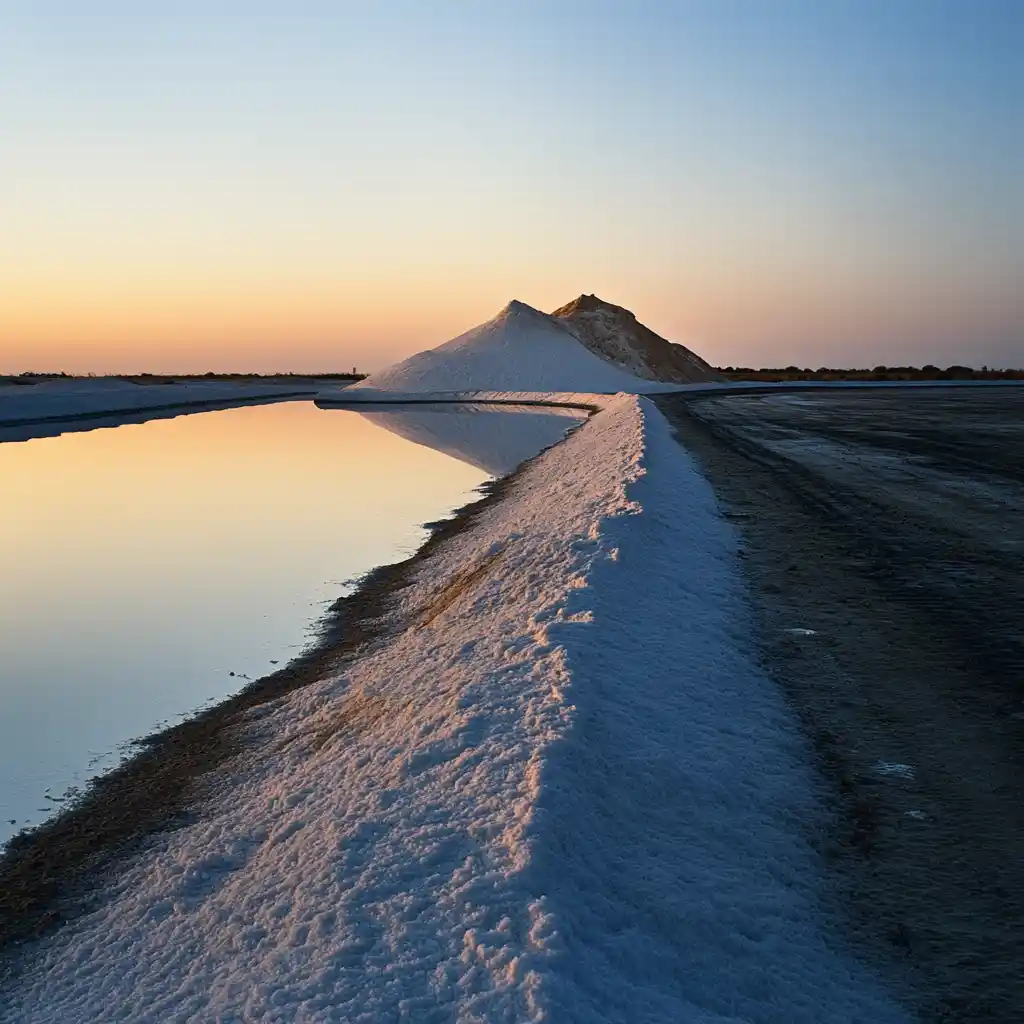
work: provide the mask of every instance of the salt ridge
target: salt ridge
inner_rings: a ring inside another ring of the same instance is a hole
[[[504,500],[434,553],[399,599],[388,636],[331,677],[252,713],[245,751],[229,771],[211,780],[214,795],[201,820],[154,841],[152,850],[110,881],[103,906],[42,943],[0,1013],[2,1022],[475,1020],[480,1021],[893,1021],[905,1019],[870,972],[828,944],[816,904],[823,871],[806,838],[821,819],[809,754],[781,695],[758,670],[749,640],[733,532],[718,514],[713,494],[658,412],[642,399],[624,395],[598,402],[604,410],[521,472]]]

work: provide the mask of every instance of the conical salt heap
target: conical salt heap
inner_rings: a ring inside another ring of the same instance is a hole
[[[713,368],[684,347],[670,343],[639,323],[630,311],[586,295],[550,315],[514,299],[491,320],[435,348],[418,353],[375,374],[352,389],[369,388],[392,391],[445,392],[482,390],[533,392],[638,392],[666,390],[666,385],[719,379]]]

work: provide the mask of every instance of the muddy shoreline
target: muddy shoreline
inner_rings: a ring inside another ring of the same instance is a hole
[[[204,796],[203,777],[223,766],[242,750],[241,730],[247,711],[322,679],[355,656],[367,644],[401,627],[391,619],[398,594],[441,545],[472,526],[482,512],[501,501],[528,463],[514,473],[480,487],[482,497],[454,511],[449,518],[426,525],[430,537],[408,559],[372,570],[353,593],[336,600],[320,622],[316,644],[283,668],[246,686],[237,694],[179,724],[140,740],[138,752],[118,767],[94,780],[77,800],[55,818],[10,840],[0,859],[0,984],[15,972],[20,947],[49,934],[64,923],[88,911],[104,878],[126,859],[143,851],[148,836],[185,826],[199,813]]]
[[[758,628],[763,667],[776,679],[815,745],[821,774],[831,794],[835,819],[821,842],[856,945],[887,969],[896,984],[910,975],[923,1020],[1014,1023],[1024,1018],[1024,574],[1024,389],[957,391],[843,392],[744,397],[673,396],[656,399],[684,445],[697,459],[742,538],[742,560]]]

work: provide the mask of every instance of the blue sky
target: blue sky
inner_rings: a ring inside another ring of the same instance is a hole
[[[150,3],[52,2],[0,3],[0,303],[0,368],[316,368],[352,364],[374,368],[479,323],[512,297],[549,309],[586,290],[628,306],[655,329],[722,364],[1024,363],[1024,70],[1024,5],[1012,0],[693,0],[689,2]]]

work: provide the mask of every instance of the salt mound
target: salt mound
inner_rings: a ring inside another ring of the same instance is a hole
[[[353,387],[412,392],[428,391],[437,392],[479,390],[533,392],[590,392],[594,393],[647,392],[664,389],[651,379],[644,380],[619,366],[614,366],[583,345],[567,322],[514,300],[493,319],[436,348],[422,352],[379,372]]]
[[[639,322],[631,311],[600,299],[594,295],[585,294],[553,312],[552,316],[560,320],[589,351],[633,375],[648,380],[690,383],[725,379],[714,368],[686,347],[666,340]]]

